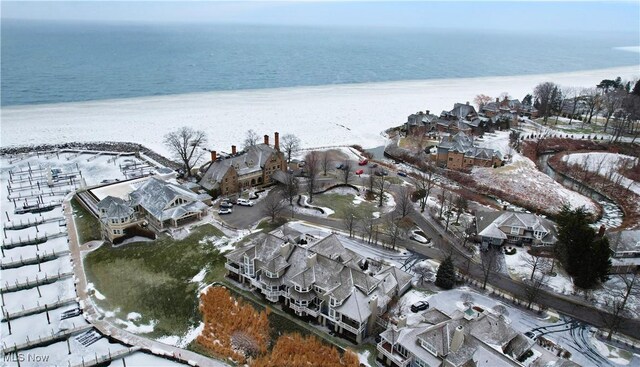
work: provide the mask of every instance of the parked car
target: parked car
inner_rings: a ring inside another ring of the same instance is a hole
[[[407,173],[403,171],[399,171],[398,170],[397,175],[403,177],[407,177]]]
[[[421,301],[414,303],[410,308],[413,313],[416,313],[420,311],[427,310],[429,307],[429,303],[425,301]]]
[[[231,214],[232,213],[232,209],[230,208],[220,208],[218,212],[219,215]]]
[[[336,164],[336,169],[341,170],[343,169],[344,165],[345,164],[341,163],[337,165]]]
[[[361,166],[364,166],[368,164],[368,160],[366,159],[362,159],[364,160],[359,161],[359,163],[357,163]]]
[[[226,200],[225,200],[221,202],[219,206],[221,207],[219,208],[232,208],[233,206],[234,205],[230,202]]]
[[[411,232],[410,239],[411,239],[418,242],[423,244],[427,244],[431,242],[431,239],[425,236],[424,232],[417,230],[415,230]]]
[[[537,339],[540,334],[537,333],[532,331],[529,331],[524,333],[524,335],[530,339],[535,340]]]
[[[372,168],[377,168],[378,166],[378,164],[377,163],[373,163],[368,166]]]
[[[254,204],[254,202],[250,200],[246,199],[239,198],[236,202],[237,205],[246,206],[252,207]]]
[[[359,169],[354,172],[358,175],[360,175],[364,173],[364,170],[363,169]]]
[[[298,165],[300,167],[304,167],[306,165],[306,161],[302,160],[304,161],[300,161]]]
[[[383,169],[380,169],[375,171],[375,175],[380,176],[384,176],[388,175],[388,171]]]

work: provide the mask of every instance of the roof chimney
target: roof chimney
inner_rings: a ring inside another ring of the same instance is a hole
[[[407,316],[404,314],[403,314],[398,317],[397,324],[398,329],[405,327],[407,323]]]
[[[217,158],[217,152],[212,150],[211,153],[211,161],[215,161]]]
[[[291,245],[287,242],[280,245],[280,255],[284,258],[286,258],[288,256],[290,248]]]
[[[274,148],[279,151],[279,134],[280,133],[276,132],[274,134]]]
[[[425,112],[427,116],[428,115],[430,114],[430,110],[426,110]]]
[[[237,145],[233,145],[231,146],[232,150],[232,155],[235,155],[237,151],[236,146]]]
[[[264,143],[265,145],[269,145],[269,137],[268,135],[264,135]]]
[[[599,229],[598,234],[599,237],[603,237],[605,233],[606,229],[606,228],[603,223],[603,225],[601,225]]]
[[[456,352],[460,349],[464,342],[464,328],[462,325],[458,325],[454,331],[451,343],[451,351],[455,353]]]
[[[496,103],[499,103],[500,102],[499,97],[496,97]]]
[[[466,105],[468,106],[470,104],[469,101],[466,101]]]

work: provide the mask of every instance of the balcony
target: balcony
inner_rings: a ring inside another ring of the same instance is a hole
[[[393,350],[393,346],[385,340],[383,340],[377,344],[377,350],[382,354],[392,361],[393,363],[399,367],[405,367],[409,365],[412,359],[404,357],[398,353]]]
[[[263,289],[262,292],[265,296],[266,298],[270,300],[274,299],[277,301],[282,292],[279,290],[267,290]]]
[[[356,335],[359,335],[364,330],[365,324],[362,325],[358,328],[356,328],[352,326],[341,321],[337,323],[339,324],[339,326],[348,331]]]
[[[305,306],[301,306],[297,305],[294,303],[290,303],[290,307],[297,313],[300,313],[308,315],[313,317],[317,317],[319,313],[319,309],[312,309]]]
[[[225,268],[230,271],[237,274],[240,274],[240,269],[236,264],[230,263],[225,263]]]

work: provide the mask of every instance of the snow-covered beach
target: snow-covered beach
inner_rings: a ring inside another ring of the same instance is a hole
[[[619,76],[628,81],[640,77],[640,66],[623,67],[553,74],[407,81],[395,82],[213,92],[152,97],[41,105],[13,106],[2,108],[1,115],[1,147],[77,141],[128,141],[141,143],[162,154],[168,153],[162,143],[163,135],[172,129],[184,125],[205,130],[209,138],[209,148],[221,151],[229,150],[232,144],[241,144],[246,130],[253,129],[259,134],[292,133],[300,137],[305,146],[312,147],[357,144],[367,147],[379,146],[386,142],[380,133],[388,127],[398,125],[406,121],[406,116],[419,110],[429,110],[434,113],[451,109],[455,102],[473,101],[475,95],[483,93],[494,97],[505,91],[520,100],[540,82],[551,81],[561,85],[581,87],[594,86],[603,79],[610,79]]]

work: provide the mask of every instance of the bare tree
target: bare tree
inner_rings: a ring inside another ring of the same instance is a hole
[[[196,165],[203,156],[205,152],[203,149],[207,142],[207,138],[205,132],[201,130],[194,130],[188,127],[183,127],[175,131],[169,133],[164,136],[164,143],[175,158],[181,162],[185,170],[185,174],[190,178],[192,168]]]
[[[452,211],[453,207],[454,195],[451,193],[449,193],[447,198],[445,215],[446,217],[445,233],[448,229],[449,223],[450,223],[450,219],[453,214]]]
[[[402,231],[401,222],[401,218],[391,215],[387,219],[384,228],[385,232],[390,239],[392,248],[394,249],[396,248],[397,240],[401,237]]]
[[[352,172],[352,165],[350,160],[349,159],[345,159],[344,163],[342,165],[342,173],[341,173],[343,181],[344,184],[348,184],[350,180]]]
[[[317,187],[317,177],[319,173],[320,165],[320,153],[317,151],[312,151],[307,154],[305,158],[306,164],[307,182],[307,191],[309,195],[309,202],[313,202],[313,194]]]
[[[324,150],[326,151],[322,151],[320,160],[320,164],[323,170],[323,175],[326,176],[327,174],[328,169],[331,163],[329,153],[329,151]]]
[[[433,170],[429,169],[425,172],[421,172],[417,174],[414,180],[414,185],[416,186],[420,203],[421,212],[424,212],[426,205],[430,192],[434,185]]]
[[[289,205],[293,205],[293,200],[298,196],[299,192],[299,182],[298,178],[291,173],[286,173],[285,179],[284,183],[281,183],[283,196],[289,203]]]
[[[626,92],[622,89],[617,89],[613,91],[604,95],[602,99],[602,105],[606,113],[606,119],[605,124],[602,131],[606,133],[610,120],[613,115],[615,111],[622,107],[623,101],[626,96]]]
[[[545,82],[537,85],[534,89],[534,96],[539,107],[540,108],[537,109],[541,111],[545,122],[546,123],[551,111],[552,105],[552,95],[557,88],[556,84],[552,82]]]
[[[478,106],[478,110],[480,110],[487,104],[492,101],[492,98],[490,96],[483,94],[478,94],[474,99],[474,103]]]
[[[504,320],[505,318],[509,316],[509,312],[507,308],[504,305],[500,304],[496,304],[496,305],[492,307],[492,311],[500,318]]]
[[[358,225],[362,218],[360,212],[356,208],[352,206],[348,206],[344,213],[345,218],[344,219],[344,223],[346,228],[349,232],[349,237],[353,237],[355,231]]]
[[[456,219],[455,223],[459,225],[459,219],[462,213],[467,210],[468,206],[468,201],[464,196],[460,195],[459,195],[457,196],[456,196],[454,201],[454,205],[456,212]]]
[[[499,96],[499,100],[502,101],[507,100],[511,98],[511,95],[507,92],[502,92]]]
[[[460,297],[465,307],[469,308],[473,306],[475,300],[472,294],[468,293],[469,292],[465,292],[461,294],[461,297]]]
[[[287,158],[287,162],[290,162],[292,153],[300,149],[301,147],[301,142],[299,138],[293,134],[285,134],[282,138],[282,143],[281,145],[285,153]]]
[[[376,178],[374,182],[374,188],[379,199],[379,207],[382,207],[384,202],[384,195],[387,190],[389,186],[389,182],[385,180],[386,176],[385,175],[381,175]]]
[[[618,274],[617,277],[623,284],[623,286],[608,287],[607,292],[605,308],[606,314],[602,316],[608,331],[607,340],[611,340],[612,336],[617,330],[625,317],[633,318],[637,318],[637,314],[627,307],[630,296],[640,296],[640,272],[637,270],[630,274]]]
[[[536,272],[547,272],[549,269],[551,260],[548,258],[539,256],[534,254],[530,252],[520,252],[520,260],[524,263],[527,268],[531,269],[531,274],[529,280],[533,281]]]
[[[377,234],[378,232],[376,220],[377,218],[373,216],[373,212],[369,212],[364,216],[360,222],[361,227],[363,236],[362,237],[364,241],[366,239],[367,243],[377,242]]]
[[[596,88],[586,88],[582,90],[581,99],[585,102],[587,109],[587,113],[588,117],[586,123],[590,124],[593,116],[598,114],[602,107],[602,97]]]
[[[276,217],[278,217],[285,209],[287,205],[283,197],[282,191],[278,189],[273,189],[267,196],[263,201],[264,201],[262,209],[263,213],[271,218],[271,223],[275,222]]]
[[[396,203],[396,211],[400,214],[402,218],[406,217],[413,209],[413,204],[411,200],[411,197],[413,193],[411,189],[407,186],[401,186],[398,193],[398,197]]]
[[[254,146],[257,144],[259,137],[257,133],[254,130],[250,129],[245,134],[244,147],[245,149],[249,147]]]
[[[373,167],[369,167],[368,174],[368,178],[367,182],[369,189],[369,191],[373,193],[374,189],[374,185],[376,180],[375,171]]]
[[[533,279],[528,280],[524,282],[524,286],[525,300],[527,303],[527,309],[530,309],[533,303],[536,302],[540,295],[542,287],[546,285],[548,281],[548,274],[544,272],[539,272],[533,275]]]
[[[486,285],[491,274],[497,273],[501,270],[502,266],[501,257],[501,253],[499,249],[489,248],[488,250],[481,252],[481,256],[482,260],[481,263],[481,267],[483,275],[483,283],[482,288],[486,290]]]
[[[440,200],[439,219],[443,219],[443,213],[445,210],[447,200],[450,195],[448,191],[447,191],[443,186],[441,195],[439,197]]]
[[[434,277],[435,273],[431,267],[419,264],[413,268],[414,273],[417,275],[419,280],[421,284],[424,284],[426,279],[431,279]]]
[[[572,87],[567,87],[563,88],[563,93],[568,99],[569,103],[571,103],[571,111],[569,115],[570,121],[569,120],[569,125],[571,125],[577,110],[578,103],[580,99],[580,91],[578,88]]]

